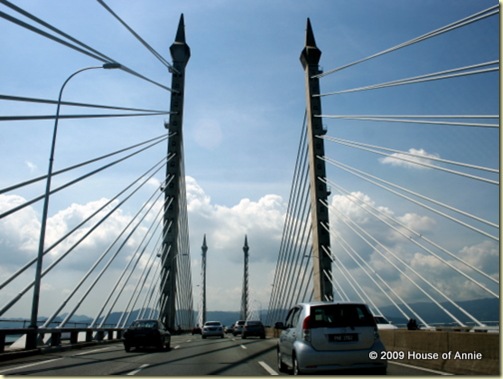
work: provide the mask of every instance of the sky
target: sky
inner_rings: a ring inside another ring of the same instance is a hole
[[[251,308],[267,308],[271,289],[305,109],[304,73],[299,58],[305,39],[306,19],[310,18],[318,47],[322,52],[320,64],[325,71],[366,57],[497,4],[487,0],[371,0],[245,1],[106,0],[106,4],[167,60],[181,13],[184,17],[186,39],[192,53],[186,69],[184,141],[194,301],[198,302],[200,280],[201,246],[204,234],[209,248],[207,266],[208,310],[239,311],[243,271],[243,242],[246,234],[250,248]],[[499,59],[499,15],[487,20],[320,79],[322,92],[337,91]],[[456,79],[453,85],[445,81],[322,98],[324,115],[374,114],[499,114],[498,73]],[[330,136],[406,151],[491,167],[499,168],[499,135],[493,130],[475,128],[421,127],[398,124],[324,119]],[[148,78],[169,87],[171,78],[167,69],[95,0],[22,0],[13,3]],[[0,80],[3,95],[56,99],[61,85],[70,74],[83,67],[101,65],[97,61],[0,18],[2,60],[0,64]],[[326,142],[329,156],[407,186],[440,201],[446,201],[497,223],[499,219],[498,186],[466,182],[458,178]],[[59,169],[163,134],[166,116],[132,118],[60,120],[54,168]],[[498,277],[498,242],[462,231],[365,183],[333,167],[328,168],[329,178],[438,241]],[[161,144],[150,152],[107,174],[95,177],[79,187],[54,196],[50,203],[48,241],[55,241],[58,236],[132,180],[165,152],[166,146]],[[170,92],[120,70],[93,70],[79,74],[66,86],[63,98],[67,101],[168,110]],[[36,121],[9,121],[0,123],[0,189],[46,173],[53,120]],[[0,278],[4,279],[36,252],[41,210],[38,204],[0,222]],[[136,212],[135,205],[127,206],[98,234],[58,273],[44,283],[41,313],[45,315],[94,258],[93,253],[110,244],[110,236]],[[425,271],[438,272],[431,280],[448,280],[448,274],[435,268],[439,263],[392,240],[396,237],[368,219],[347,201],[347,196],[334,194],[330,202],[362,221],[366,228],[386,235],[387,242]],[[53,105],[0,100],[0,115],[51,115],[56,111]],[[42,192],[41,185],[0,195],[0,211]],[[487,297],[462,279],[455,278],[467,291],[460,291],[445,285],[446,291],[461,300]],[[29,298],[10,312],[12,316],[28,314]],[[19,284],[0,293],[2,303],[23,286]],[[62,107],[62,114],[90,112],[79,108]],[[400,283],[400,274],[389,272],[390,283]],[[163,177],[159,173],[150,183],[152,189],[159,185]],[[406,284],[402,290],[414,299],[413,290]],[[378,258],[361,246],[370,261]],[[54,185],[63,183],[69,176],[54,179]],[[2,4],[1,11],[15,14]]]

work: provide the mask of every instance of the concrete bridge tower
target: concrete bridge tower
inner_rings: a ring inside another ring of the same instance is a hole
[[[249,315],[248,304],[248,254],[249,248],[247,240],[247,236],[245,234],[245,239],[243,248],[244,256],[244,274],[243,281],[242,298],[241,305],[240,320],[247,320]]]
[[[305,74],[307,121],[308,133],[310,190],[313,254],[313,278],[314,300],[333,300],[333,287],[328,277],[331,277],[332,267],[332,262],[328,252],[330,252],[330,234],[324,226],[329,227],[329,216],[327,207],[323,203],[327,203],[328,197],[327,185],[318,178],[326,179],[325,161],[316,158],[325,156],[323,140],[315,137],[324,134],[322,119],[318,116],[322,114],[320,97],[314,95],[320,95],[319,78],[315,76],[321,73],[318,64],[322,53],[317,47],[309,18],[307,23],[305,46],[301,53],[300,58]]]
[[[202,284],[202,303],[200,321],[200,325],[202,326],[207,321],[206,318],[206,255],[208,248],[207,244],[206,243],[206,235],[204,235],[203,242],[203,244],[201,248],[202,250]]]
[[[180,192],[185,188],[181,184],[184,179],[183,174],[183,135],[182,131],[185,75],[185,68],[190,57],[190,49],[185,40],[183,13],[180,18],[175,41],[170,47],[170,52],[173,60],[170,115],[169,123],[164,126],[169,129],[168,150],[167,154],[166,179],[163,187],[165,196],[163,226],[162,260],[160,308],[160,320],[171,330],[175,330],[176,304],[177,260],[183,252],[179,251],[180,200],[186,196]]]

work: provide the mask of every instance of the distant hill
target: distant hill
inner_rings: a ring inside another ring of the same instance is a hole
[[[482,322],[500,321],[500,303],[499,299],[479,299],[459,302],[457,304],[474,317]],[[455,322],[451,318],[434,303],[424,303],[418,303],[410,304],[410,307],[420,315],[428,324],[446,324]],[[395,306],[380,307],[382,314],[395,324],[406,324],[408,320],[403,316]],[[451,304],[445,302],[440,304],[462,322],[472,325],[473,321],[466,315]],[[408,314],[411,313],[404,307],[401,308]]]
[[[499,299],[480,299],[476,300],[458,302],[458,305],[465,309],[471,315],[482,322],[495,321],[499,322],[500,318],[500,303]],[[446,324],[453,323],[453,320],[434,303],[416,303],[408,305],[416,312],[429,324]],[[207,321],[219,321],[225,326],[229,326],[235,323],[240,318],[240,312],[236,311],[207,311]],[[408,321],[395,306],[385,306],[380,308],[383,315],[395,324],[400,325],[404,325]],[[0,318],[0,328],[20,328],[27,327],[29,323],[25,319],[19,318],[4,319]],[[463,323],[473,324],[471,319],[449,303],[440,303],[444,307]],[[72,323],[76,323],[80,326],[91,323],[93,319],[85,315],[75,315],[70,320],[68,326],[73,327]],[[115,312],[108,315],[105,325],[116,325],[122,316],[122,312]],[[128,324],[133,320],[137,319],[141,310],[135,310],[130,315]],[[262,310],[259,314],[266,315],[268,311]],[[64,314],[55,321],[61,321],[65,316]],[[404,307],[401,308],[408,314],[411,313]],[[150,314],[148,310],[143,314]],[[197,312],[194,313],[197,321]],[[40,317],[41,321],[47,318]],[[285,321],[283,320],[272,320],[275,321]],[[102,321],[99,319],[98,324]]]

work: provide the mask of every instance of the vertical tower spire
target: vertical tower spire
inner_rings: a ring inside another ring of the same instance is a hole
[[[249,248],[247,239],[247,235],[245,235],[245,239],[243,248],[244,256],[244,268],[243,287],[242,292],[241,311],[240,318],[243,320],[247,320],[249,315],[248,310],[248,254]]]
[[[324,134],[322,120],[318,115],[322,114],[320,96],[314,96],[320,94],[319,78],[315,76],[321,73],[318,64],[322,53],[317,47],[309,18],[307,18],[305,46],[300,55],[300,60],[305,72],[306,99],[309,154],[309,163],[312,233],[313,257],[314,300],[322,301],[333,300],[333,291],[332,284],[329,279],[331,275],[330,236],[325,227],[329,228],[329,219],[328,210],[326,206],[328,195],[326,183],[320,179],[326,179],[325,162],[316,157],[325,157],[324,141],[316,137]]]
[[[174,43],[170,46],[170,51],[173,61],[170,113],[169,123],[164,126],[170,130],[167,155],[166,176],[164,187],[164,194],[165,198],[164,207],[163,229],[161,287],[160,306],[160,318],[168,329],[174,330],[176,313],[177,257],[179,253],[179,227],[180,201],[186,196],[180,192],[185,190],[183,172],[183,110],[185,75],[185,68],[190,57],[190,49],[185,40],[184,19],[182,13],[179,23]]]
[[[202,247],[201,246],[202,252],[202,306],[200,319],[200,323],[201,327],[203,326],[206,321],[206,255],[208,248],[208,247],[206,243],[206,235],[204,235]]]

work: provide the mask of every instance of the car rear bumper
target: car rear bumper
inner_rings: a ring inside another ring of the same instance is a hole
[[[387,361],[380,359],[382,351],[385,351],[384,345],[378,340],[370,349],[356,350],[324,351],[320,351],[314,350],[311,346],[304,343],[295,344],[295,351],[300,371],[307,374],[324,371],[370,369],[381,370],[387,368]],[[374,355],[378,357],[373,359]]]

